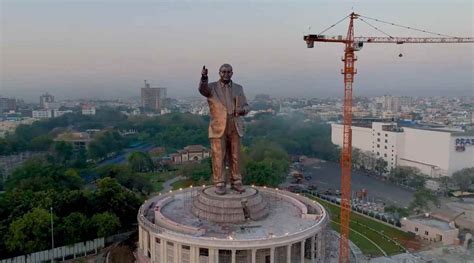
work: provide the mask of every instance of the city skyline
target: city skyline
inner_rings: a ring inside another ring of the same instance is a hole
[[[210,79],[217,79],[217,67],[226,61],[234,65],[234,80],[244,86],[250,96],[260,93],[267,93],[277,97],[293,96],[325,97],[342,95],[342,77],[339,73],[342,66],[342,46],[319,44],[313,49],[307,49],[302,39],[311,25],[311,33],[318,33],[349,13],[353,7],[354,11],[368,16],[450,35],[466,37],[473,35],[473,3],[469,1],[452,1],[420,1],[413,3],[406,1],[386,1],[382,4],[375,1],[318,1],[274,2],[264,1],[242,2],[220,1],[138,2],[124,1],[117,3],[111,1],[73,2],[35,1],[4,1],[2,5],[1,95],[18,97],[33,101],[45,92],[50,92],[60,99],[90,97],[101,98],[138,96],[144,79],[150,80],[151,85],[168,88],[169,97],[198,97],[197,84],[202,65],[209,67]],[[415,96],[432,96],[443,95],[472,96],[474,84],[474,56],[472,44],[442,45],[367,45],[357,54],[359,59],[355,66],[359,70],[354,86],[354,96],[376,96],[385,94]],[[381,34],[359,21],[356,25],[356,35],[372,36]],[[429,36],[424,34],[379,26],[393,36]],[[347,21],[326,33],[332,35],[346,34]],[[405,55],[401,58],[397,57],[400,52]]]

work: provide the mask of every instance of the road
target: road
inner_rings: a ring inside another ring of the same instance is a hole
[[[402,207],[408,206],[413,198],[413,191],[389,183],[369,176],[361,171],[353,171],[351,178],[351,190],[354,192],[364,188],[368,189],[368,194],[369,200],[375,199],[375,201],[396,205]],[[304,176],[312,176],[309,181],[304,181],[305,184],[313,184],[317,186],[319,191],[331,188],[334,189],[340,189],[340,179],[341,173],[339,164],[330,162],[321,162],[308,166],[304,166]]]
[[[135,147],[127,148],[122,151],[122,153],[110,159],[105,160],[101,162],[97,165],[98,167],[103,166],[109,164],[119,164],[127,162],[128,155],[132,153],[133,152],[138,151],[147,152],[154,147],[154,145],[148,144],[142,144]]]

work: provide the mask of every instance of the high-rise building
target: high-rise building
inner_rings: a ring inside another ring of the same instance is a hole
[[[159,112],[166,107],[165,103],[167,90],[166,88],[152,87],[150,87],[150,84],[145,81],[145,86],[141,88],[141,107],[142,107],[147,111],[157,111]]]
[[[404,96],[400,97],[400,105],[403,106],[412,106],[414,102],[413,97],[407,96]]]
[[[7,111],[16,110],[17,105],[16,104],[16,99],[12,98],[8,98],[0,97],[0,113]]]
[[[40,96],[40,107],[42,108],[46,108],[46,105],[49,103],[53,103],[54,101],[54,96],[53,96],[48,93],[46,93]]]
[[[401,106],[401,102],[400,97],[394,97],[389,95],[385,95],[384,97],[383,95],[382,106],[384,111],[390,111],[396,113],[400,111]]]

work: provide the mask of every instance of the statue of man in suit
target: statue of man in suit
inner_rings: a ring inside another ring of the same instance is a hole
[[[245,191],[242,183],[242,179],[240,171],[240,139],[244,133],[242,116],[246,115],[249,110],[248,104],[241,85],[234,83],[231,79],[233,75],[232,65],[224,64],[219,68],[220,81],[208,83],[208,71],[204,66],[202,70],[199,91],[202,95],[206,97],[209,105],[210,113],[210,123],[208,132],[211,146],[213,180],[216,194],[223,195],[226,193],[226,183],[224,177],[226,163],[230,167],[230,178],[231,188],[236,191],[241,193]]]

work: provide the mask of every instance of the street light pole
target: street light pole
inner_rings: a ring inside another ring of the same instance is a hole
[[[50,207],[51,221],[51,234],[52,250],[52,255],[53,255],[51,259],[51,262],[54,262],[54,232],[53,215],[53,209],[54,208]]]

